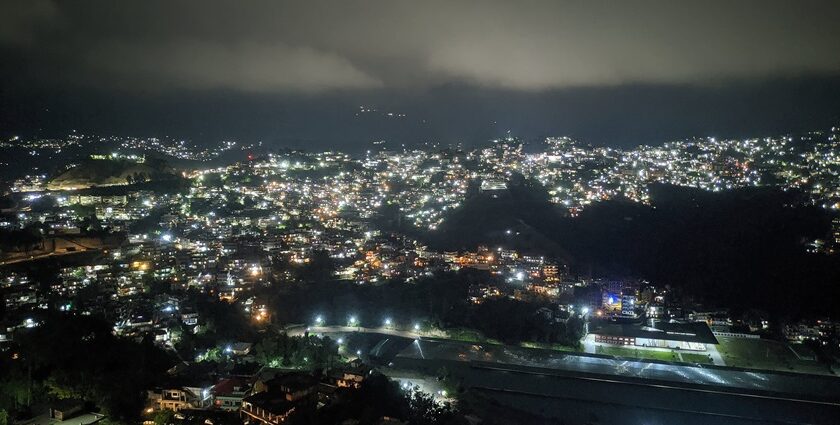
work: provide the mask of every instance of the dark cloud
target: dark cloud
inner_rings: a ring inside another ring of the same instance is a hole
[[[94,0],[0,0],[0,136],[23,133],[58,135],[71,129],[131,135],[176,135],[197,140],[241,138],[290,146],[356,148],[371,140],[477,142],[512,131],[531,140],[551,135],[572,135],[594,143],[625,146],[693,136],[759,135],[821,128],[839,124],[840,105],[840,3],[836,1],[745,0],[663,1],[638,0],[538,1],[486,0],[372,1],[154,0],[132,1]],[[405,119],[354,115],[361,104],[408,114]]]
[[[117,81],[145,89],[182,88],[197,90],[218,88],[250,92],[296,91],[318,92],[333,89],[356,89],[375,88],[381,86],[381,82],[360,70],[345,58],[328,52],[318,51],[308,47],[292,47],[280,42],[266,43],[249,42],[231,43],[202,41],[189,39],[168,42],[158,45],[146,45],[116,42],[99,44],[87,54],[88,64],[92,69],[117,77]]]
[[[451,83],[529,91],[639,83],[674,84],[700,84],[792,76],[837,74],[840,67],[840,3],[833,1],[595,1],[551,2],[477,1],[473,2],[345,1],[158,1],[124,2],[102,1],[65,2],[29,1],[3,2],[0,11],[0,47],[20,60],[10,84],[68,84],[149,91],[218,89],[247,92],[282,93],[318,93],[337,90],[381,89],[418,91]],[[42,70],[61,68],[60,77]]]
[[[32,0],[23,2],[0,2],[0,46],[7,45],[28,45],[33,42],[39,26],[44,25],[53,26],[57,24],[58,10],[55,4],[48,0]]]

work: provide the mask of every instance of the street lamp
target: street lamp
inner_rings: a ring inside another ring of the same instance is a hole
[[[318,315],[315,320],[315,321],[317,325],[321,325],[323,322],[323,317],[320,315]]]
[[[391,326],[392,322],[391,318],[386,318],[384,321],[384,326],[388,327]]]
[[[420,325],[419,323],[415,323],[413,328],[414,328],[415,331],[420,331]]]
[[[357,320],[356,316],[350,316],[348,322],[350,326],[354,326],[357,324]]]

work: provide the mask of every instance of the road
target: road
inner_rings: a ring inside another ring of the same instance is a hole
[[[85,250],[60,252],[52,252],[41,254],[16,257],[0,260],[0,266],[19,264],[49,259],[54,259],[75,256],[83,254],[89,254],[100,251],[99,249],[83,249]]]
[[[438,341],[414,340],[390,364],[397,370],[412,370],[432,374],[444,367],[472,393],[481,393],[508,407],[574,423],[584,423],[596,417],[604,423],[627,424],[749,424],[764,423],[787,424],[836,424],[836,418],[840,417],[840,380],[831,377],[734,371],[721,368],[706,368],[645,362],[633,362],[512,347],[483,346]]]
[[[310,326],[301,325],[297,326],[286,328],[286,333],[293,336],[303,335],[306,331],[312,334],[336,334],[351,333],[355,332],[387,335],[413,339],[423,337],[430,337],[443,338],[446,336],[441,332],[430,332],[402,330],[389,327],[370,328],[358,326]]]
[[[720,367],[664,363],[639,360],[625,360],[589,354],[486,344],[477,344],[426,337],[417,332],[392,329],[337,326],[302,328],[292,334],[301,334],[308,329],[312,333],[327,334],[334,333],[338,334],[355,332],[393,336],[416,340],[399,353],[399,357],[410,358],[486,362],[587,373],[666,381],[675,383],[730,387],[753,391],[775,392],[840,402],[840,377],[761,371],[750,371]]]
[[[339,334],[360,332],[370,337],[369,353],[391,352],[382,369],[389,376],[434,387],[434,376],[444,366],[474,395],[478,394],[513,409],[522,409],[530,413],[564,420],[572,423],[663,424],[679,423],[683,425],[716,423],[737,425],[763,423],[790,424],[836,424],[840,413],[840,378],[826,376],[741,370],[721,367],[621,360],[596,355],[431,339],[409,331],[352,327],[313,327],[310,332]],[[391,348],[381,351],[382,341],[390,341]]]
[[[830,376],[761,371],[750,371],[720,367],[652,362],[640,360],[634,361],[586,354],[503,346],[472,344],[450,341],[424,340],[408,345],[398,356],[405,358],[450,360],[488,363],[502,365],[511,365],[576,373],[594,374],[670,382],[676,384],[700,385],[733,388],[755,392],[770,392],[792,394],[805,399],[840,402],[840,378]]]

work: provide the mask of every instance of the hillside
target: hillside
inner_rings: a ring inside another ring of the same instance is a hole
[[[830,219],[822,209],[803,206],[802,194],[766,188],[749,188],[718,193],[672,186],[651,187],[652,206],[617,200],[592,205],[576,218],[565,216],[539,195],[539,189],[526,186],[511,186],[508,194],[496,197],[478,195],[468,199],[461,207],[451,212],[437,231],[418,231],[414,234],[434,248],[444,250],[473,249],[478,245],[503,246],[556,256],[569,263],[574,273],[594,277],[637,277],[683,290],[686,295],[713,305],[725,305],[738,309],[757,308],[793,316],[809,313],[837,312],[835,299],[840,295],[840,257],[806,253],[805,242],[827,237]]]
[[[550,236],[549,228],[562,221],[566,215],[566,211],[549,202],[543,188],[534,182],[525,180],[516,184],[509,184],[508,190],[491,194],[477,194],[471,197],[459,208],[452,211],[446,218],[438,230],[426,232],[422,237],[431,247],[442,250],[453,250],[474,249],[477,245],[502,246],[536,254],[545,254],[562,258],[568,258],[566,250]]]
[[[172,178],[174,175],[170,167],[164,161],[149,161],[141,163],[125,160],[96,160],[88,159],[54,177],[47,185],[49,190],[68,190],[107,186],[124,185],[133,183],[166,179]]]

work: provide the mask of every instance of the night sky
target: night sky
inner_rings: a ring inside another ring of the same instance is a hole
[[[381,2],[101,1],[1,1],[0,13],[0,134],[56,135],[74,129],[102,134],[176,136],[201,141],[235,138],[283,146],[352,149],[379,138],[402,144],[430,141],[472,144],[510,132],[531,141],[552,135],[570,135],[595,144],[629,146],[694,136],[757,136],[840,125],[840,1],[632,1],[524,2],[502,1]],[[359,113],[360,105],[377,108],[376,113]]]

